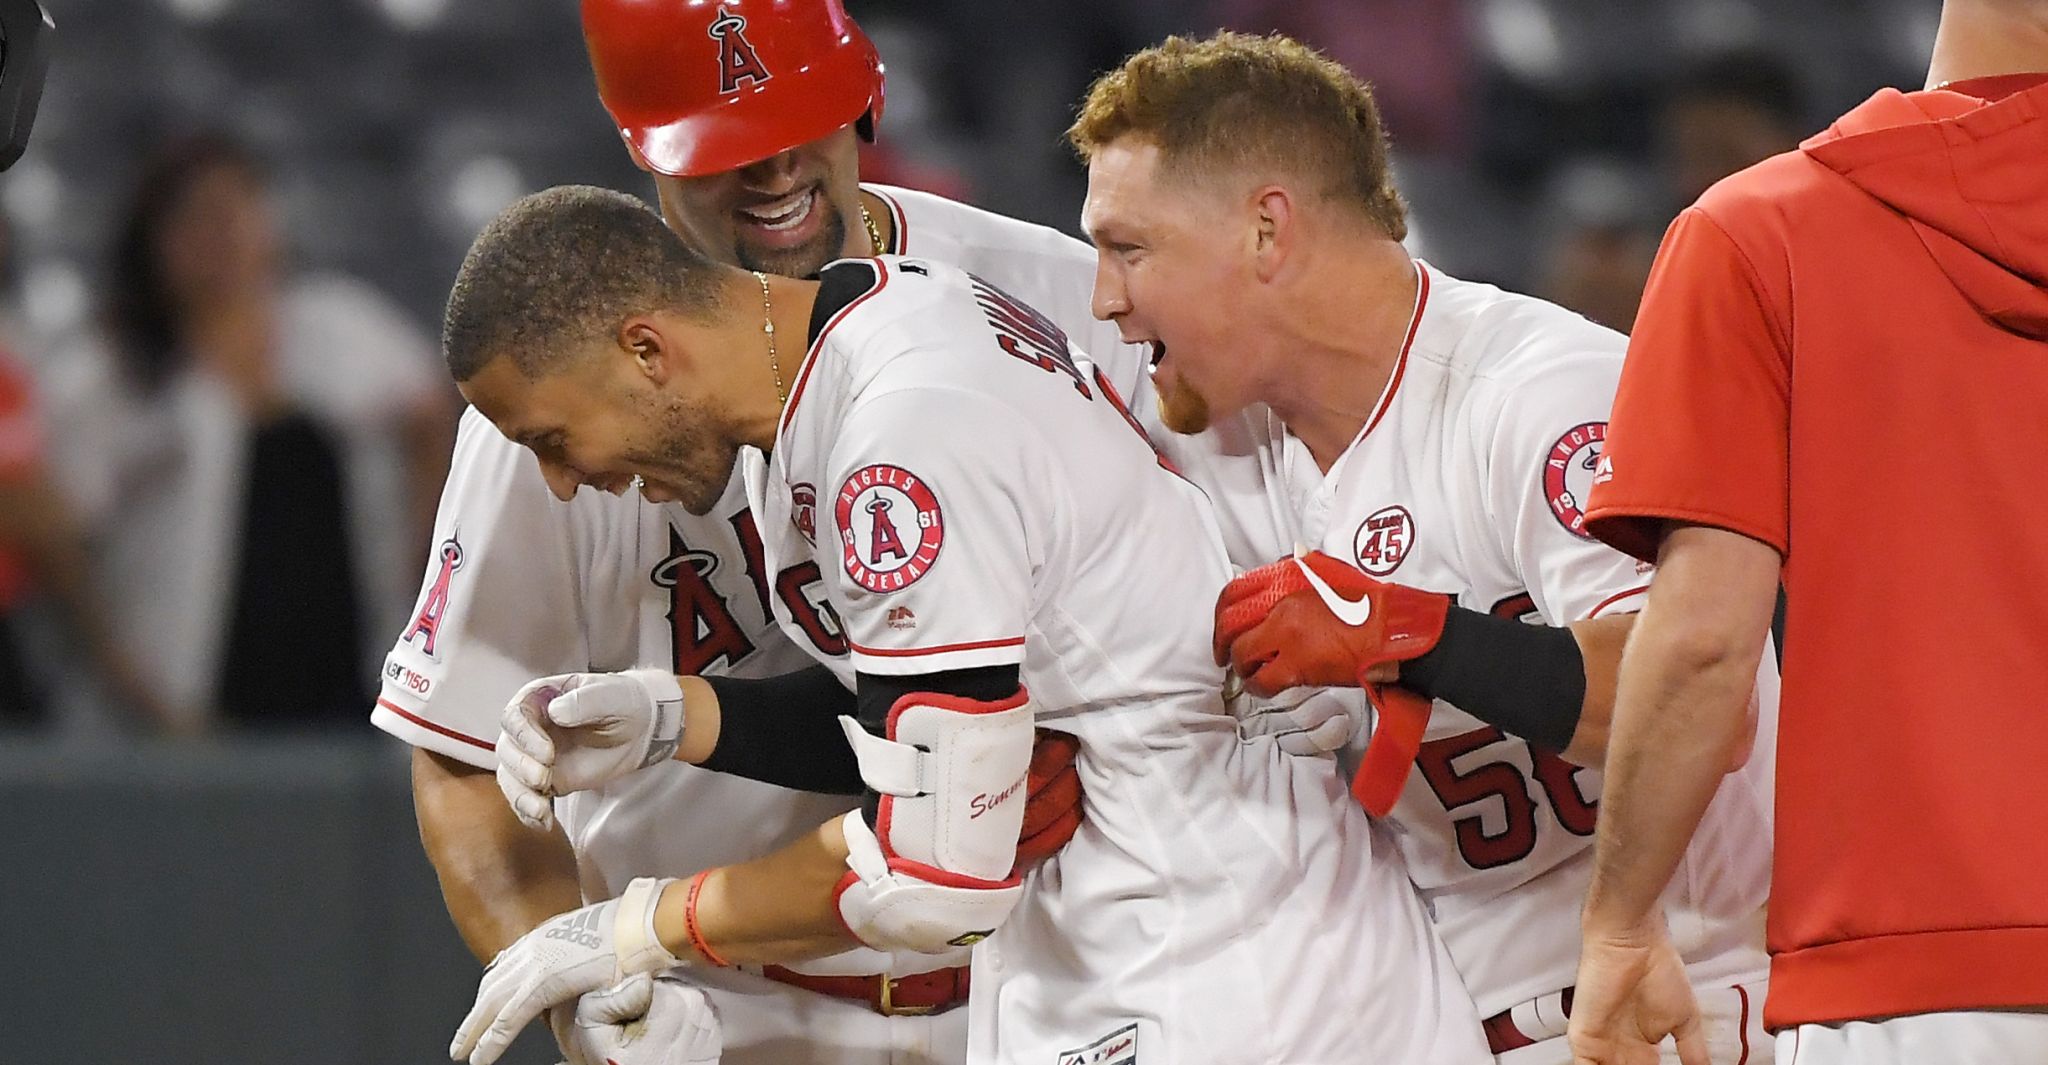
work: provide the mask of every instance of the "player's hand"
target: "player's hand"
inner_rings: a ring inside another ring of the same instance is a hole
[[[1341,694],[1324,688],[1288,689],[1269,699],[1246,695],[1233,673],[1230,688],[1226,690],[1226,703],[1238,721],[1240,737],[1271,736],[1285,753],[1311,758],[1342,749],[1356,732],[1355,706]]]
[[[722,1031],[714,1008],[704,990],[675,978],[641,974],[611,988],[586,993],[577,1000],[560,1004],[549,1010],[550,1025],[569,1065],[716,1065],[722,1053]]]
[[[1384,667],[1428,653],[1440,637],[1450,604],[1447,597],[1376,580],[1350,565],[1319,551],[1256,568],[1232,580],[1222,591],[1216,607],[1213,650],[1217,664],[1231,666],[1249,692],[1268,697],[1295,686],[1359,687],[1393,678]]]
[[[1074,834],[1082,820],[1082,786],[1074,763],[1079,751],[1079,741],[1071,734],[1039,728],[1027,777],[1026,800],[1014,871],[1018,873],[1056,853]]]
[[[1705,1032],[1701,1025],[1697,1003],[1678,953],[1660,922],[1654,929],[1611,937],[1588,932],[1584,940],[1568,1030],[1574,1065],[1657,1065],[1661,1058],[1656,1045],[1673,1036],[1682,1065],[1710,1065]]]
[[[635,879],[619,898],[595,903],[547,920],[502,951],[485,971],[475,1003],[459,1027],[450,1048],[451,1059],[482,1065],[495,1061],[529,1022],[552,1006],[619,983],[632,975],[657,971],[679,964],[653,934],[652,917],[663,888],[674,880]]]
[[[601,786],[674,756],[683,729],[682,694],[674,676],[663,670],[643,669],[616,673],[576,673],[539,678],[520,689],[501,715],[501,731],[496,748],[498,785],[520,820],[535,828],[550,828],[554,819],[552,798]]]

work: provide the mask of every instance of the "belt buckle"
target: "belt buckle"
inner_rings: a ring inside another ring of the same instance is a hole
[[[899,1006],[894,1001],[894,993],[898,979],[883,975],[880,981],[876,1007],[879,1014],[886,1016],[919,1016],[928,1015],[937,1010],[935,1006],[925,1005],[921,1006],[905,1005]]]

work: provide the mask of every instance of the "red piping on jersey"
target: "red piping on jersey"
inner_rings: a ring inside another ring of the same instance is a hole
[[[1740,1013],[1738,1031],[1741,1053],[1736,1065],[1746,1065],[1750,1051],[1747,1030],[1750,1011],[1750,1006],[1746,988],[1741,985],[1734,985],[1740,999]]]
[[[1022,636],[1008,638],[944,645],[927,648],[903,649],[881,649],[865,647],[849,641],[849,646],[856,652],[875,657],[912,657],[933,655],[958,651],[964,651],[1021,645],[1026,639]]]
[[[892,197],[879,189],[870,189],[889,209],[892,222],[891,247],[877,250],[877,254],[907,254],[907,217],[900,204]]]
[[[445,727],[412,714],[386,699],[379,697],[376,701],[377,705],[394,713],[411,723],[436,733],[474,746],[487,751],[495,751],[494,744]]]
[[[1428,270],[1418,261],[1415,266],[1418,281],[1418,290],[1412,316],[1390,381],[1384,393],[1359,436],[1360,440],[1370,434],[1391,408],[1404,374],[1411,347],[1419,331],[1419,327],[1423,318],[1430,287]]]
[[[1598,604],[1586,615],[1586,619],[1590,620],[1598,617],[1606,610],[1624,600],[1647,592],[1649,585],[1643,585],[1612,595]]]
[[[878,258],[866,259],[877,270],[877,283],[843,307],[829,319],[809,348],[784,408],[777,432],[778,439],[790,424],[826,337],[851,311],[884,288],[889,280],[886,265]]]

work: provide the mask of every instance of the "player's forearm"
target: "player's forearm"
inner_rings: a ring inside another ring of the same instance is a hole
[[[448,912],[467,945],[480,961],[486,961],[547,918],[582,905],[573,851],[559,829],[543,832],[524,827],[506,805],[492,774],[420,748],[413,751],[413,790],[422,843],[437,873]]]
[[[864,787],[838,718],[856,713],[856,698],[826,668],[820,666],[764,679],[682,677],[685,725],[676,758],[709,769],[794,789],[827,794],[858,795]]]
[[[782,963],[837,953],[857,944],[839,916],[833,890],[847,871],[846,846],[839,819],[835,818],[776,852],[760,859],[712,870],[699,889],[695,917],[698,936],[723,961],[730,963]],[[663,946],[680,959],[704,960],[690,936],[688,905],[689,880],[670,883],[658,903],[654,926]]]
[[[1584,916],[1587,935],[1625,935],[1657,921],[1657,902],[1750,726],[1747,709],[1774,602],[1779,559],[1769,547],[1721,530],[1687,527],[1673,531],[1660,558],[1660,568],[1621,665],[1601,802],[1594,872]]]
[[[1570,626],[1581,656],[1585,680],[1585,690],[1579,715],[1568,746],[1560,753],[1566,760],[1578,765],[1599,769],[1604,765],[1611,733],[1617,685],[1623,651],[1636,620],[1636,614],[1584,620]]]

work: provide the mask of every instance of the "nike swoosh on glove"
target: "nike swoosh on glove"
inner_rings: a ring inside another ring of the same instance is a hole
[[[1368,680],[1375,667],[1417,658],[1436,647],[1451,605],[1449,597],[1377,580],[1350,565],[1318,551],[1272,563],[1241,575],[1224,587],[1216,606],[1213,651],[1217,664],[1231,666],[1247,690],[1266,697],[1299,686],[1364,688],[1376,711],[1373,735],[1351,787],[1355,798],[1374,816],[1385,816],[1397,801],[1426,730],[1431,705],[1428,699],[1398,687]]]

